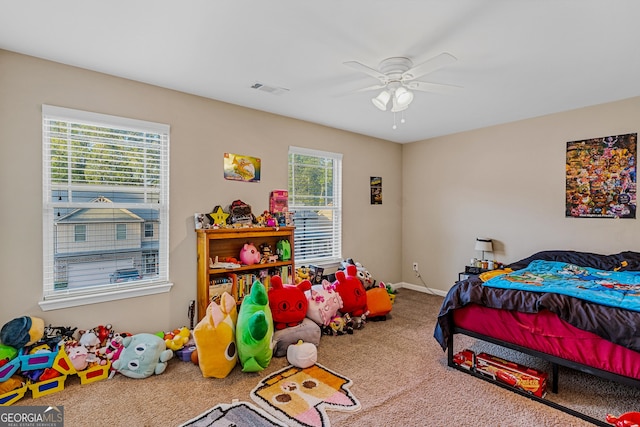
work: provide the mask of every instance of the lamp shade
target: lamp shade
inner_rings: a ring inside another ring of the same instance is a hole
[[[401,109],[408,106],[412,101],[414,96],[412,92],[403,87],[399,87],[395,92],[394,96],[398,108]]]
[[[386,106],[389,101],[391,96],[389,92],[390,91],[385,90],[380,93],[380,94],[373,98],[372,99],[372,103],[378,108],[383,111],[386,111]]]
[[[492,252],[493,250],[492,244],[492,240],[488,238],[477,238],[476,241],[475,246],[475,250],[477,251],[488,252]]]

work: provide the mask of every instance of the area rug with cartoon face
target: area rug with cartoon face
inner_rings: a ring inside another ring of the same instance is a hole
[[[251,392],[251,398],[264,410],[293,427],[330,427],[330,422],[326,412],[330,410],[351,412],[361,409],[360,403],[348,388],[353,384],[351,380],[320,365],[316,364],[307,368],[301,368],[289,366],[266,377]]]
[[[289,427],[285,423],[277,419],[251,403],[247,402],[234,402],[230,404],[219,404],[181,425],[179,427],[221,427],[226,426],[249,427]]]

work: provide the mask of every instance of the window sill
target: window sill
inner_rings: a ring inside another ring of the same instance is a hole
[[[63,297],[40,301],[39,304],[43,311],[48,311],[86,305],[106,302],[137,297],[169,292],[174,283],[166,282],[168,283],[152,284],[147,286],[125,289],[120,289],[113,291],[90,294]]]

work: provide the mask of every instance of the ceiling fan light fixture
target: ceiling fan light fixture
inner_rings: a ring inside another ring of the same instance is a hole
[[[414,96],[412,92],[408,90],[404,87],[399,87],[395,92],[394,96],[394,100],[397,107],[403,109],[409,106],[412,101]]]
[[[408,104],[404,105],[400,105],[398,102],[396,97],[394,96],[392,101],[392,105],[391,112],[395,113],[403,111],[407,109],[409,105]]]
[[[386,107],[391,97],[391,95],[388,90],[383,90],[382,92],[372,99],[372,103],[379,109],[383,111],[386,111]]]

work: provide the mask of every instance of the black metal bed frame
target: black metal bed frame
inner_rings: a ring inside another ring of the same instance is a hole
[[[447,362],[448,366],[463,372],[492,383],[539,402],[599,426],[606,427],[611,427],[611,424],[558,404],[543,397],[539,397],[521,390],[511,387],[506,384],[496,381],[475,371],[475,369],[468,370],[454,363],[454,334],[466,335],[487,342],[524,353],[550,362],[552,366],[551,381],[551,389],[552,393],[558,393],[558,380],[559,374],[558,369],[559,365],[573,369],[602,378],[633,387],[640,388],[640,380],[585,365],[505,341],[462,328],[456,326],[453,319],[453,311],[450,311],[447,316],[450,334],[447,340]]]

